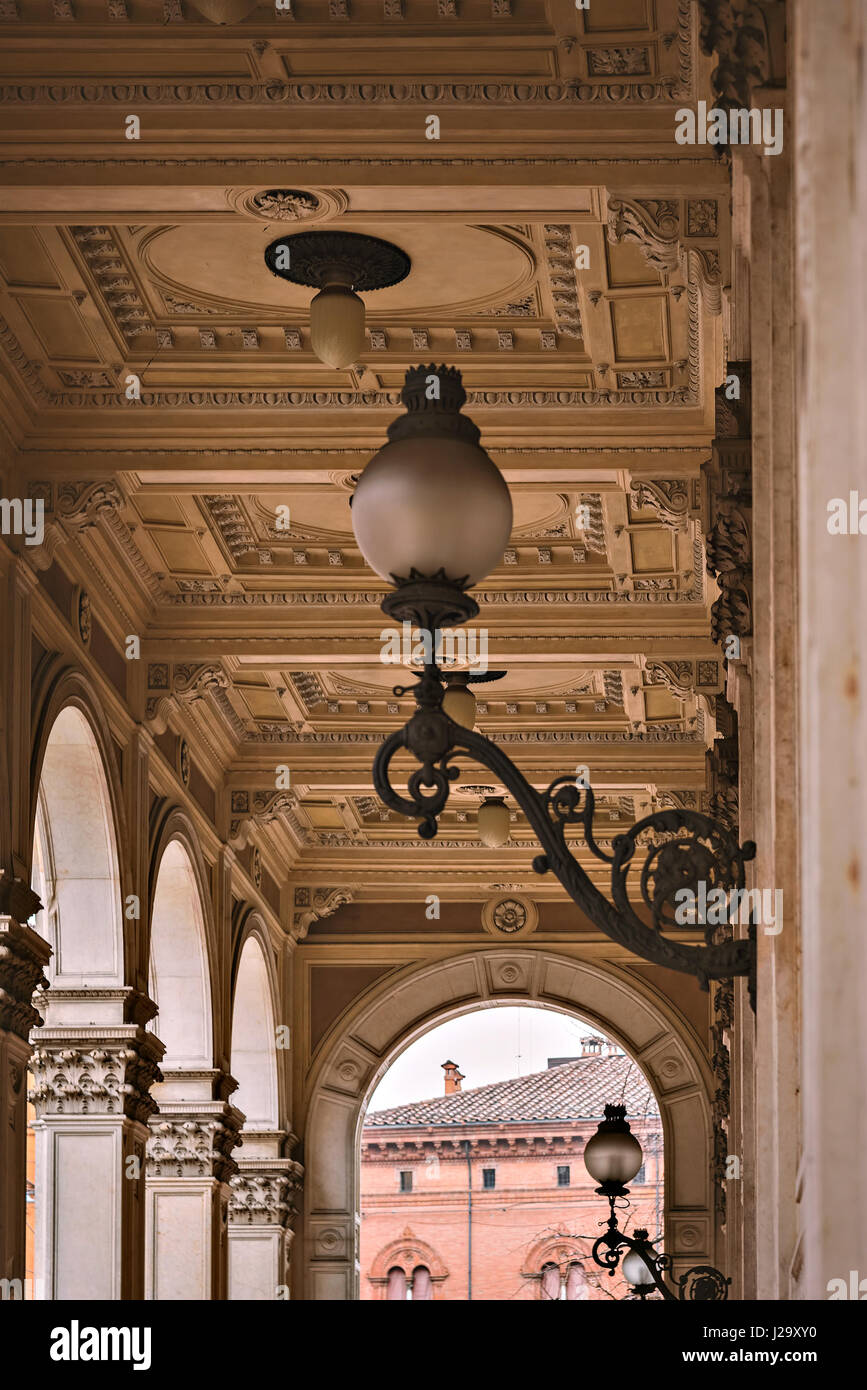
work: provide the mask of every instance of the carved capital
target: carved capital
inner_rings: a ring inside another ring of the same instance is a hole
[[[703,466],[703,519],[706,531],[707,571],[717,579],[721,594],[711,608],[711,632],[713,640],[724,646],[729,636],[745,637],[752,634],[752,502],[751,479],[751,380],[749,363],[729,363],[727,383],[717,391],[717,437],[713,440],[713,458]]]
[[[19,921],[17,914],[30,915],[40,907],[38,898],[19,880],[2,875],[0,879],[0,1029],[13,1033],[26,1042],[32,1029],[42,1026],[42,1019],[32,1002],[35,990],[48,985],[44,970],[51,955],[51,947],[36,932]]]
[[[238,1165],[232,1157],[232,1150],[242,1143],[240,1133],[244,1115],[229,1104],[217,1102],[182,1106],[169,1102],[163,1106],[160,1115],[151,1119],[147,1151],[146,1169],[148,1177],[210,1177],[227,1184],[238,1172]]]
[[[709,814],[737,835],[739,820],[739,754],[737,713],[723,694],[717,694],[714,710],[718,735],[707,755],[709,787]]]
[[[755,106],[757,89],[770,86],[784,86],[786,74],[785,44],[786,0],[699,0],[700,30],[700,47],[706,55],[719,57],[711,79],[716,103],[725,109]]]
[[[291,1228],[297,1213],[297,1197],[301,1190],[304,1171],[302,1165],[289,1159],[253,1159],[240,1161],[238,1173],[232,1178],[230,1186],[229,1220],[232,1225],[260,1225]]]
[[[150,1094],[150,1086],[163,1079],[158,1066],[165,1047],[156,1036],[135,1025],[117,1025],[104,1028],[91,1026],[81,1030],[65,1027],[47,1027],[43,1029],[31,1061],[34,1080],[32,1099],[38,1118],[62,1115],[119,1115],[144,1123],[157,1111],[157,1103]]]

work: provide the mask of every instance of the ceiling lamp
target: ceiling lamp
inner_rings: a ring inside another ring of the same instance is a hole
[[[282,236],[265,249],[265,264],[274,274],[293,283],[316,287],[319,291],[310,305],[311,344],[314,352],[321,361],[334,368],[346,368],[357,362],[365,346],[365,306],[358,293],[384,288],[402,281],[409,273],[411,262],[404,252],[389,242],[363,234],[329,230],[304,232]]]
[[[443,710],[454,722],[466,728],[472,729],[475,725],[476,719],[476,699],[468,684],[466,679],[460,680],[451,675],[448,678],[442,703]]]
[[[478,831],[481,842],[487,847],[501,847],[508,842],[510,831],[510,814],[503,798],[497,797],[487,797],[481,804],[478,814]]]
[[[388,427],[388,442],[365,468],[352,496],[352,523],[364,560],[382,577],[398,587],[399,601],[388,610],[398,617],[404,599],[417,593],[419,581],[453,600],[438,612],[440,630],[478,612],[476,604],[462,593],[499,563],[512,530],[512,505],[509,490],[497,467],[479,444],[480,431],[460,410],[467,399],[458,370],[431,364],[410,369],[400,396],[407,411]]]
[[[610,939],[647,961],[693,975],[706,990],[710,981],[745,975],[754,1001],[756,927],[740,939],[719,930],[720,910],[727,921],[737,921],[747,861],[755,857],[756,845],[749,840],[742,845],[726,826],[697,811],[678,808],[650,813],[611,841],[598,842],[594,834],[594,790],[573,775],[556,778],[544,792],[538,792],[509,758],[503,746],[451,718],[442,705],[450,677],[437,666],[438,631],[477,617],[479,606],[466,589],[484,578],[500,561],[510,533],[513,512],[505,480],[479,444],[479,429],[459,411],[466,398],[459,371],[431,366],[410,369],[401,395],[407,412],[388,427],[389,442],[364,469],[353,497],[352,516],[356,538],[367,563],[393,586],[381,605],[389,618],[412,622],[429,635],[430,657],[413,690],[418,709],[404,727],[385,738],[372,768],[375,789],[387,808],[419,820],[418,834],[426,840],[434,837],[453,782],[461,773],[453,759],[460,750],[489,770],[520,807],[542,847],[532,866],[541,875],[552,871],[581,910]],[[583,829],[584,852],[610,867],[610,898],[600,891],[565,836],[571,826]],[[390,781],[391,760],[406,748],[420,764],[407,780],[407,796],[398,792]],[[680,915],[686,888],[698,905],[712,898],[715,904],[709,923],[701,907],[691,925]],[[681,939],[699,927],[704,932],[702,945]]]

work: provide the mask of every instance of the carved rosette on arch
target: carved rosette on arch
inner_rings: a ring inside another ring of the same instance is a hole
[[[481,915],[481,926],[490,934],[501,939],[514,940],[528,936],[534,932],[538,923],[538,909],[535,903],[527,896],[511,893],[507,895],[499,895],[488,900],[483,907]]]

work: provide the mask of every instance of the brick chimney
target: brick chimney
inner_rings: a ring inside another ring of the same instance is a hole
[[[458,1069],[457,1064],[452,1061],[447,1061],[441,1065],[445,1072],[445,1095],[449,1095],[461,1090],[461,1081],[466,1078]]]

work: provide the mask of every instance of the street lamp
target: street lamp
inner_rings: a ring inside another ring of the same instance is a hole
[[[618,1265],[636,1297],[643,1299],[656,1290],[666,1301],[725,1301],[731,1281],[711,1265],[695,1266],[678,1278],[675,1292],[663,1277],[672,1270],[672,1256],[657,1251],[645,1228],[636,1228],[632,1236],[619,1229],[616,1211],[629,1206],[627,1183],[638,1173],[643,1161],[643,1151],[626,1120],[626,1107],[621,1105],[605,1105],[604,1118],[585,1147],[584,1162],[590,1176],[599,1183],[596,1192],[608,1200],[610,1213],[605,1232],[596,1239],[592,1251],[593,1260],[613,1277]]]
[[[414,687],[394,687],[397,698],[412,690],[418,708],[406,725],[383,741],[372,768],[375,788],[386,807],[419,820],[418,835],[431,840],[459,770],[450,759],[461,749],[492,772],[524,812],[543,849],[532,863],[537,874],[553,873],[586,916],[611,939],[646,960],[695,976],[705,990],[709,981],[747,975],[754,997],[755,927],[746,939],[715,942],[716,926],[705,926],[703,946],[677,940],[679,890],[721,889],[726,896],[745,887],[745,862],[756,856],[754,842],[740,843],[725,826],[698,812],[678,808],[650,814],[613,840],[610,854],[596,841],[593,829],[595,797],[584,778],[558,777],[540,794],[495,742],[469,727],[472,712],[443,699],[451,678],[436,665],[437,632],[476,618],[480,608],[468,591],[500,563],[512,526],[511,496],[500,472],[479,444],[479,430],[460,410],[467,399],[458,370],[434,365],[410,368],[401,396],[407,412],[388,427],[388,443],[364,469],[352,500],[352,521],[358,545],[370,566],[393,586],[381,606],[391,619],[410,622],[429,634],[430,656]],[[611,868],[611,900],[596,887],[566,841],[566,828],[580,825],[589,851]],[[408,776],[406,796],[390,784],[390,764],[403,749],[413,754],[420,766]],[[637,914],[632,901],[640,896],[650,920]]]

